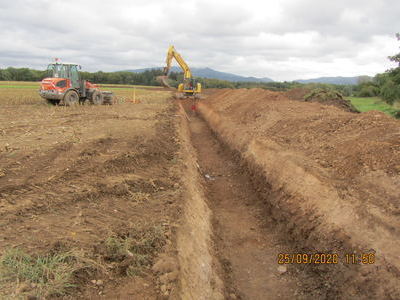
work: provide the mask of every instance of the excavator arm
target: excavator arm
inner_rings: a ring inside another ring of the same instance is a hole
[[[193,78],[189,67],[182,57],[176,50],[174,46],[170,46],[167,53],[166,63],[166,67],[164,69],[164,75],[167,76],[171,67],[172,61],[175,57],[175,59],[182,69],[184,73],[184,78],[187,79]]]
[[[172,45],[168,49],[166,60],[166,67],[164,67],[164,76],[158,76],[157,79],[164,87],[172,88],[168,83],[168,74],[171,68],[172,60],[175,59],[184,72],[184,78],[183,82],[178,85],[178,94],[186,97],[193,96],[198,99],[202,89],[201,84],[197,82],[193,77],[192,79],[192,74],[189,67],[185,61]]]

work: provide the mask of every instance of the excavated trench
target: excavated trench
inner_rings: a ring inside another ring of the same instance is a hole
[[[261,221],[263,209],[258,200],[257,195],[247,175],[225,148],[216,138],[202,119],[198,117],[192,117],[190,124],[192,143],[197,153],[200,171],[205,181],[205,194],[212,213],[215,253],[219,260],[221,267],[220,272],[226,287],[225,298],[256,299],[266,299],[267,296],[288,299],[293,298],[298,292],[296,287],[301,283],[291,275],[278,273],[277,254],[287,252],[287,248],[282,244],[274,231]]]
[[[345,298],[360,299],[385,297],[389,299],[395,299],[398,292],[392,285],[397,279],[384,279],[394,270],[388,267],[385,262],[379,265],[347,264],[343,255],[352,251],[364,251],[349,242],[343,232],[330,228],[324,231],[319,228],[324,226],[321,216],[298,207],[297,201],[303,205],[302,195],[291,191],[291,187],[298,187],[297,182],[288,183],[288,187],[284,188],[278,180],[285,180],[285,175],[278,178],[274,171],[283,169],[283,175],[297,173],[299,180],[313,180],[300,169],[281,160],[277,150],[276,166],[268,172],[263,165],[251,158],[265,156],[260,145],[256,143],[249,145],[250,154],[239,151],[227,138],[229,131],[224,129],[223,123],[210,113],[204,105],[200,107],[200,111],[192,112],[190,102],[182,102],[187,114],[185,120],[191,148],[195,153],[192,158],[196,161],[198,181],[199,203],[204,202],[203,215],[197,215],[201,223],[211,222],[211,226],[207,225],[204,248],[211,247],[205,252],[209,276],[203,280],[203,287],[214,293],[213,300],[222,297],[226,299],[341,299]],[[327,254],[337,253],[341,251],[337,263],[320,263],[313,261],[299,263],[292,259],[296,254],[307,255],[318,253]],[[315,185],[318,195],[328,194],[324,187]],[[283,264],[278,263],[284,255],[289,255],[291,262]],[[197,265],[203,265],[201,254],[198,250]],[[196,280],[195,276],[187,280],[188,287]],[[200,296],[192,295],[196,299],[207,299],[204,293]],[[194,265],[187,259],[180,259],[188,265]],[[196,211],[191,218],[196,218]],[[194,249],[192,256],[197,256]],[[310,197],[316,196],[311,192]],[[384,286],[381,281],[386,280]],[[210,242],[207,235],[211,236]]]
[[[240,157],[220,141],[207,124],[200,116],[191,112],[189,103],[184,103],[188,118],[187,127],[192,149],[195,153],[193,158],[197,163],[197,171],[201,176],[198,181],[200,191],[191,191],[190,203],[186,210],[191,210],[192,216],[184,224],[194,228],[185,231],[193,232],[195,228],[200,229],[194,240],[195,245],[208,239],[205,235],[209,234],[212,238],[209,252],[201,250],[203,246],[196,246],[187,252],[189,243],[181,243],[180,252],[185,254],[188,258],[197,258],[192,263],[186,264],[189,259],[181,259],[185,269],[190,269],[200,271],[198,259],[203,260],[206,265],[214,268],[212,272],[206,267],[208,282],[195,277],[196,271],[191,273],[192,279],[186,278],[184,284],[192,289],[183,288],[183,296],[188,294],[184,291],[191,290],[197,285],[189,283],[195,281],[202,283],[202,291],[189,296],[199,299],[207,299],[206,294],[211,295],[217,277],[223,281],[217,285],[224,299],[306,299],[312,295],[324,298],[328,298],[329,290],[324,286],[320,286],[319,276],[312,272],[303,272],[301,266],[278,265],[278,254],[294,253],[294,249],[270,218],[266,218],[267,208],[258,191],[260,186],[255,185],[246,167],[240,163]],[[197,177],[192,173],[192,179]],[[213,299],[217,298],[215,291]],[[200,204],[203,200],[205,207]],[[208,220],[212,226],[208,227]],[[192,196],[197,193],[199,197]],[[211,287],[206,286],[211,282]],[[203,292],[210,289],[208,293]]]

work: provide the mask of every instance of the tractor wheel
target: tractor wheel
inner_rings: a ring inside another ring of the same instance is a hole
[[[77,92],[73,90],[69,90],[64,96],[63,101],[66,106],[71,106],[78,105],[79,103],[79,96]]]
[[[94,91],[91,97],[91,103],[95,105],[102,105],[104,101],[102,93],[99,91]]]

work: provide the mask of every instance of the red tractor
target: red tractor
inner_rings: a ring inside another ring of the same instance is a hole
[[[50,104],[59,105],[71,106],[79,104],[88,103],[97,105],[108,104],[112,105],[113,99],[113,92],[100,91],[97,85],[93,84],[86,80],[82,80],[78,71],[81,67],[77,64],[69,63],[60,63],[57,59],[55,62],[48,65],[47,74],[48,77],[44,78],[41,83],[41,87],[39,91],[40,96],[47,100]]]

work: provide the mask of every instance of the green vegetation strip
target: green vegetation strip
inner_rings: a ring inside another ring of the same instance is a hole
[[[100,89],[104,91],[107,90],[116,90],[125,91],[129,91],[133,93],[133,88],[127,88],[111,87],[107,87],[101,86]],[[143,91],[147,89],[140,88],[136,88],[136,91]]]
[[[86,264],[82,262],[82,256],[76,253],[70,252],[51,254],[40,256],[32,256],[19,249],[8,249],[2,256],[0,260],[0,286],[3,293],[9,284],[17,282],[20,286],[25,284],[25,288],[21,292],[26,292],[33,291],[36,296],[65,295],[68,289],[74,287],[74,273],[83,267],[86,267]]]
[[[375,110],[381,111],[394,117],[396,113],[400,111],[400,110],[396,109],[392,106],[382,101],[380,98],[376,97],[348,97],[348,98],[352,103],[359,111],[364,112],[368,111]]]
[[[38,89],[39,87],[39,85],[24,86],[22,85],[0,85],[0,88],[7,88],[24,89]]]
[[[40,87],[40,83],[36,82],[22,82],[24,83],[16,82],[1,82],[0,80],[0,88],[25,89],[37,89]],[[126,91],[133,90],[134,87],[138,90],[140,89],[159,88],[159,86],[155,86],[133,85],[122,85],[114,84],[110,85],[104,84],[100,84],[98,85],[101,89],[122,90],[128,90]]]
[[[98,84],[99,87],[104,88],[131,88],[159,88],[162,86],[155,86],[137,85],[128,85],[110,84]]]

